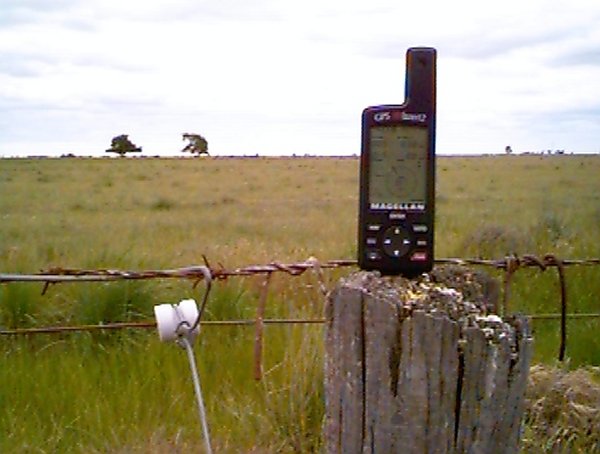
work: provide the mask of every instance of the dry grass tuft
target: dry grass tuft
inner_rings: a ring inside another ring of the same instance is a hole
[[[536,365],[531,368],[526,398],[527,402],[525,418],[526,430],[523,441],[524,452],[546,452],[550,453],[577,452],[585,453],[600,452],[600,368],[596,367],[581,368],[570,372],[558,368]]]

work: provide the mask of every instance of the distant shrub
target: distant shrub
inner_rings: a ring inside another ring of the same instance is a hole
[[[237,203],[237,199],[234,197],[229,196],[225,195],[215,200],[208,202],[208,205],[212,207],[221,206],[226,206],[231,205]]]
[[[600,207],[597,207],[593,212],[591,215],[591,217],[592,215],[593,225],[600,226]]]
[[[485,225],[477,228],[467,235],[461,244],[459,254],[478,257],[484,259],[492,259],[502,257],[511,254],[521,254],[529,252],[532,246],[530,236],[527,232],[504,226],[494,225]]]
[[[554,212],[545,211],[539,218],[533,229],[534,230],[533,234],[540,234],[549,239],[553,243],[566,238],[570,235],[567,227],[563,218]]]
[[[41,173],[43,172],[38,171],[36,181],[40,183],[47,183],[51,181],[51,179],[48,175]]]
[[[161,197],[150,204],[150,208],[153,210],[162,211],[168,211],[174,209],[177,205],[175,201],[162,197]]]

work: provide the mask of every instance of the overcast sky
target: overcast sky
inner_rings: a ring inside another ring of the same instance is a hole
[[[148,154],[181,154],[183,131],[205,135],[213,155],[246,154],[351,154],[360,152],[360,115],[364,107],[404,101],[405,51],[410,46],[432,46],[438,49],[438,113],[437,152],[442,154],[503,152],[507,144],[516,152],[562,149],[575,152],[600,152],[600,2],[596,0],[408,1],[394,0],[211,0],[0,0],[0,155],[103,155],[113,136],[125,133]]]

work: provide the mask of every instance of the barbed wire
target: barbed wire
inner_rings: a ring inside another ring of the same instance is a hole
[[[280,272],[295,276],[300,275],[309,270],[344,268],[357,266],[357,261],[350,259],[332,260],[321,262],[312,257],[305,261],[290,263],[273,262],[261,265],[252,265],[230,269],[226,269],[221,266],[215,267],[208,265],[195,265],[173,269],[155,270],[82,269],[74,268],[53,267],[34,274],[0,273],[0,283],[19,282],[40,282],[50,284],[76,282],[99,282],[123,280],[174,279],[186,279],[199,281],[204,279],[207,266],[211,274],[213,280],[222,280],[236,276],[247,276]],[[439,265],[478,266],[486,266],[513,272],[520,268],[534,267],[544,270],[548,268],[558,266],[554,256],[549,254],[540,258],[534,255],[510,256],[501,259],[453,258],[444,258],[436,259],[435,263]],[[600,265],[600,258],[589,258],[585,259],[561,259],[562,266],[589,266]]]
[[[81,269],[56,267],[33,274],[10,274],[0,273],[0,283],[15,282],[37,282],[50,283],[87,282],[127,280],[166,279],[173,278],[180,279],[203,280],[205,275],[206,265],[196,265],[181,268],[162,270],[144,270],[140,271],[109,269]],[[213,280],[224,280],[230,277],[239,276],[247,276],[277,272],[283,272],[295,276],[303,274],[306,270],[318,268],[326,269],[357,266],[357,262],[353,260],[335,260],[319,263],[315,259],[302,262],[288,263],[271,262],[265,265],[252,265],[228,270],[222,267],[208,267]]]
[[[196,322],[206,326],[251,325],[255,326],[255,362],[254,373],[256,380],[260,379],[262,371],[263,324],[312,324],[325,323],[326,319],[264,319],[264,311],[271,273],[281,272],[293,276],[303,275],[307,270],[312,270],[319,280],[319,288],[324,296],[327,292],[322,271],[326,269],[335,269],[357,266],[357,261],[350,259],[332,260],[321,262],[313,257],[301,262],[285,263],[278,262],[227,269],[220,265],[212,267],[204,255],[204,265],[194,265],[180,268],[160,270],[79,269],[73,268],[53,267],[34,274],[0,273],[0,284],[14,282],[40,282],[45,284],[41,294],[45,294],[51,284],[78,282],[103,282],[124,280],[173,279],[186,279],[194,281],[194,286],[204,280],[207,285],[201,307],[201,313],[205,307],[210,289],[210,283],[214,280],[225,280],[231,277],[240,276],[267,275],[262,286],[256,318],[252,320],[201,321],[199,316]],[[600,258],[570,259],[561,259],[551,253],[541,257],[530,254],[520,256],[512,255],[499,259],[461,258],[442,258],[434,260],[436,265],[475,266],[485,266],[504,271],[502,315],[508,314],[508,306],[512,277],[517,270],[525,268],[536,268],[542,271],[552,268],[558,269],[561,300],[561,314],[534,314],[529,316],[534,320],[550,320],[559,319],[561,323],[560,338],[559,360],[564,360],[566,348],[566,322],[568,318],[577,319],[600,318],[600,313],[578,314],[567,314],[567,297],[565,273],[564,268],[571,266],[600,266]],[[127,322],[95,325],[89,325],[25,328],[6,330],[0,330],[0,335],[56,333],[74,331],[84,331],[147,328],[152,328],[157,325],[153,322]]]

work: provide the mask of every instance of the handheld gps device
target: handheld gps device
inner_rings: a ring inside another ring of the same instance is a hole
[[[365,108],[362,115],[362,140],[360,166],[360,178],[358,252],[358,265],[366,270],[379,270],[382,274],[412,277],[431,270],[433,266],[435,174],[436,55],[436,49],[419,47],[407,49],[406,61],[405,102],[399,105],[382,105]]]

